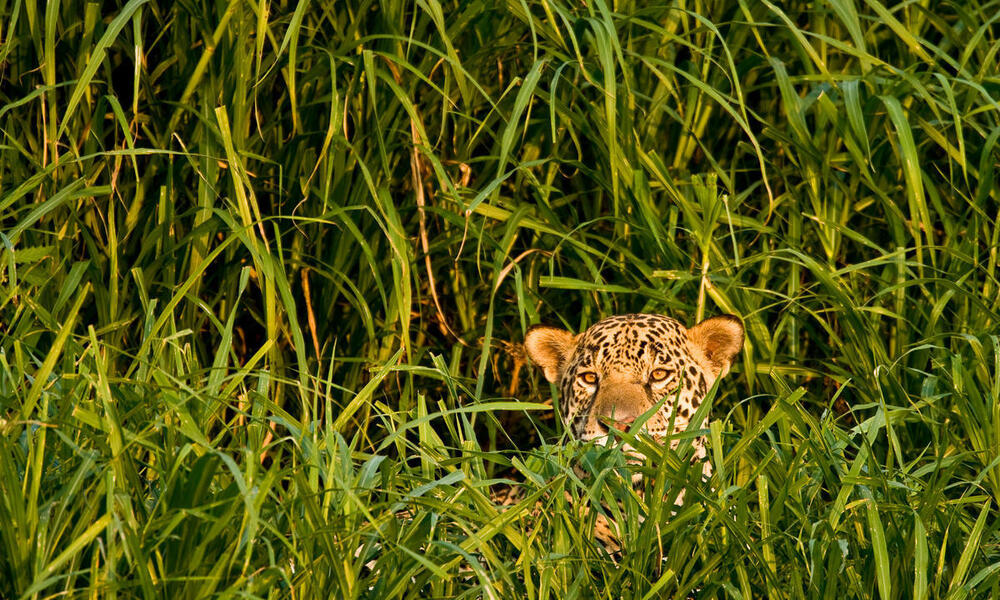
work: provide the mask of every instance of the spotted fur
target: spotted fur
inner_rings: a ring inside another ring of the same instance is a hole
[[[684,431],[715,380],[727,373],[733,359],[742,347],[744,334],[741,320],[731,315],[710,318],[689,329],[675,319],[656,314],[629,314],[603,319],[577,336],[566,330],[545,326],[534,326],[526,335],[525,348],[532,361],[540,367],[548,380],[559,387],[562,419],[573,435],[584,440],[608,441],[612,432],[609,427],[622,431],[663,399],[661,407],[644,422],[643,431],[660,440],[674,433]],[[704,459],[706,453],[703,437],[693,441],[696,459]],[[709,464],[704,462],[705,473],[709,475]]]

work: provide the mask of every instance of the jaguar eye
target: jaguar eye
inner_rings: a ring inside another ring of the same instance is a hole
[[[660,382],[666,379],[670,374],[668,370],[663,368],[657,368],[652,371],[650,377],[651,381],[656,382]]]
[[[588,385],[593,385],[597,383],[598,379],[597,373],[591,372],[585,372],[578,375],[579,379],[584,383]]]

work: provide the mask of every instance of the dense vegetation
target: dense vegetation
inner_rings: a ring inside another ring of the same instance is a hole
[[[458,2],[203,0],[105,2],[0,0],[0,598],[192,598],[684,598],[696,590],[698,598],[980,598],[1000,595],[1000,189],[1000,3],[855,0],[752,2],[743,0]],[[708,433],[715,475],[704,483],[678,452],[649,445],[645,500],[634,494],[618,454],[568,443],[543,380],[525,364],[518,345],[527,326],[542,321],[579,330],[606,314],[640,311],[667,313],[688,323],[724,311],[744,317],[746,350],[715,396]],[[612,557],[589,534],[600,511],[610,511],[624,527],[624,552]],[[528,500],[505,512],[492,504],[489,490],[509,481],[523,482]],[[673,515],[670,498],[683,486],[688,501]]]

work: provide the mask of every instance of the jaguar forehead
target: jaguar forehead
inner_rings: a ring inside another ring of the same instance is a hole
[[[631,314],[606,318],[587,329],[581,337],[573,364],[577,367],[596,364],[613,371],[621,369],[647,368],[655,363],[674,362],[686,354],[684,327],[681,323],[671,318],[659,315]]]

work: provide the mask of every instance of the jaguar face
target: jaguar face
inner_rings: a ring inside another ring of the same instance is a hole
[[[609,441],[610,427],[624,432],[639,417],[662,401],[660,408],[647,419],[643,428],[645,432],[659,439],[684,430],[715,380],[727,373],[734,358],[743,345],[744,331],[741,321],[733,315],[715,316],[689,328],[669,317],[651,314],[631,314],[605,318],[579,334],[548,326],[533,326],[526,335],[525,349],[532,362],[541,368],[547,380],[559,386],[562,419],[573,435],[583,440]],[[696,456],[703,458],[705,453],[703,440],[696,440]]]

